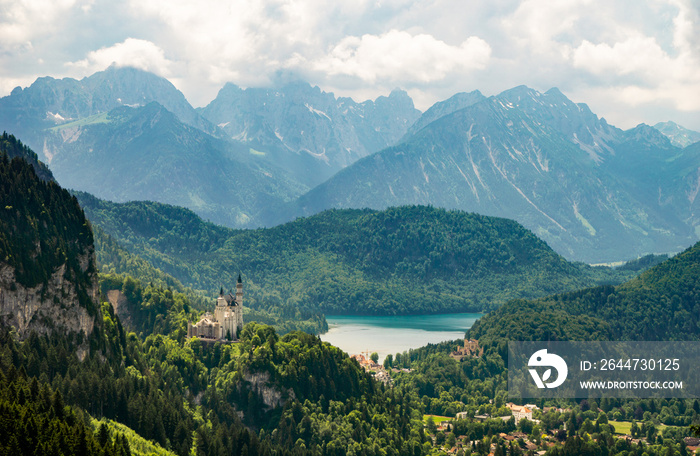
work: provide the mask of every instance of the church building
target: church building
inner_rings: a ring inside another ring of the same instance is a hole
[[[243,325],[242,306],[243,298],[242,281],[241,276],[239,273],[236,289],[235,297],[230,293],[225,296],[222,288],[213,314],[209,312],[205,313],[196,324],[188,323],[188,332],[187,337],[195,337],[213,340],[236,340]]]

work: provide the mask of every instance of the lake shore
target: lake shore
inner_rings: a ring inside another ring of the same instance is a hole
[[[387,355],[399,353],[424,346],[430,343],[434,344],[445,341],[463,339],[466,332],[482,314],[474,313],[453,314],[394,316],[325,316],[329,326],[329,331],[320,335],[321,340],[328,342],[342,349],[350,355],[377,352],[381,363]]]

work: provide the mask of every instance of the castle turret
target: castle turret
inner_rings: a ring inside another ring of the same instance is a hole
[[[241,274],[239,272],[236,289],[236,302],[238,306],[242,306],[243,296],[243,290]]]
[[[239,272],[236,289],[236,302],[237,306],[236,319],[236,327],[238,332],[243,326],[243,310],[242,306],[243,302],[243,288],[241,275]]]

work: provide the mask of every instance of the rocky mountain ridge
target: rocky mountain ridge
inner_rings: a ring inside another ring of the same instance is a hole
[[[405,204],[429,204],[515,219],[533,231],[566,257],[591,262],[611,261],[654,252],[678,251],[695,241],[694,227],[697,223],[687,208],[687,196],[697,180],[693,177],[700,165],[689,151],[674,146],[657,130],[645,125],[626,131],[611,126],[591,112],[587,105],[573,103],[556,89],[543,93],[521,86],[439,117],[399,144],[357,162],[298,199],[294,205],[276,213],[283,220],[329,208],[370,207],[376,209]]]
[[[109,112],[97,123],[75,126],[68,124],[54,128],[55,134],[45,142],[45,149],[53,155],[51,166],[58,180],[67,187],[91,192],[97,196],[115,201],[153,200],[191,208],[207,219],[230,226],[248,226],[254,223],[261,208],[291,200],[307,188],[295,181],[289,173],[256,154],[244,145],[216,138],[182,122],[162,105],[154,102],[140,108],[120,107]],[[70,141],[63,140],[66,135],[70,135]]]
[[[129,199],[153,200],[189,207],[210,220],[234,227],[270,226],[333,207],[382,208],[406,204],[428,204],[512,218],[530,228],[568,258],[596,263],[629,259],[642,254],[679,251],[697,239],[696,197],[700,183],[700,164],[695,145],[679,148],[673,134],[644,125],[625,131],[608,124],[584,104],[572,102],[556,88],[543,93],[521,85],[488,99],[478,91],[458,94],[429,108],[421,117],[406,93],[395,89],[389,96],[359,103],[327,93],[304,82],[292,81],[274,88],[241,88],[228,83],[208,106],[194,110],[167,80],[138,70],[114,67],[79,81],[45,78],[0,100],[0,121],[17,131],[27,133],[27,142],[40,150],[64,185],[118,201]],[[164,109],[158,111],[144,102],[152,99]]]
[[[661,122],[654,125],[653,127],[668,137],[673,145],[679,147],[687,147],[700,141],[700,132],[690,130],[670,121],[665,122]]]
[[[312,187],[358,159],[389,146],[397,142],[420,115],[407,93],[397,89],[391,92],[389,96],[358,103],[349,98],[336,98],[334,94],[325,92],[304,82],[296,81],[274,89],[254,88],[242,89],[230,83],[225,85],[211,103],[197,112],[224,130],[230,138],[244,143],[269,155],[284,167],[298,169],[301,182]]]

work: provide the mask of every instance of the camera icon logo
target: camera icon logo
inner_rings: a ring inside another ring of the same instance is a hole
[[[552,353],[548,353],[546,348],[534,353],[530,358],[528,364],[530,373],[537,387],[541,389],[550,388],[555,388],[563,384],[567,377],[568,373],[568,367],[564,359],[557,355]],[[548,367],[541,377],[533,367]],[[552,367],[557,371],[556,380],[547,382],[552,375]]]

